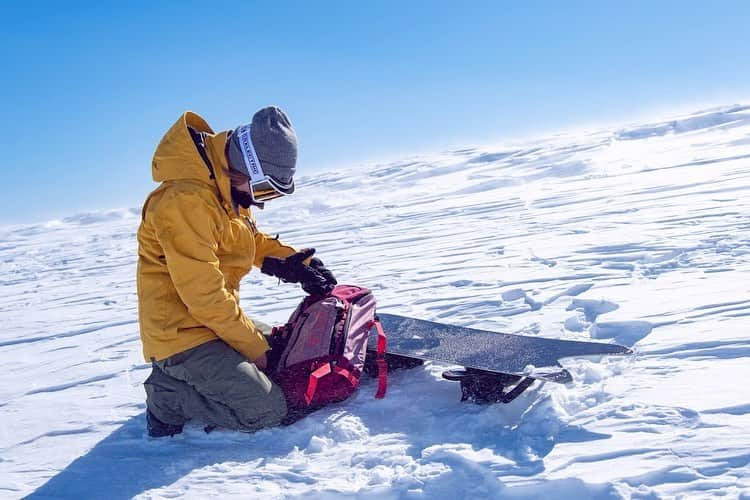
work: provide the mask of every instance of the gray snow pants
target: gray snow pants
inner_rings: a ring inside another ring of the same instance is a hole
[[[285,398],[280,388],[243,356],[221,340],[214,340],[159,361],[153,361],[152,373],[144,383],[147,396],[147,406],[153,415],[164,423],[181,425],[192,418],[208,425],[248,432],[280,424],[287,412]]]

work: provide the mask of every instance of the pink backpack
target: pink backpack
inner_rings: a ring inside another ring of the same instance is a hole
[[[373,328],[377,328],[377,359],[379,383],[376,398],[384,397],[387,386],[387,372],[385,360],[386,338],[379,321],[375,317],[376,301],[370,290],[358,286],[338,285],[325,297],[307,297],[295,310],[285,326],[273,328],[271,343],[277,353],[274,357],[269,375],[282,388],[290,409],[316,409],[331,403],[341,401],[352,395],[358,388],[366,354],[369,335]]]

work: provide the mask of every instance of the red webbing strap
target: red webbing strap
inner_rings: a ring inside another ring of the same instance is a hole
[[[308,406],[310,405],[312,401],[316,391],[319,380],[330,373],[331,373],[331,367],[330,363],[326,363],[315,370],[311,374],[309,378],[307,390],[305,394],[305,400]]]
[[[337,365],[333,370],[334,373],[343,377],[354,387],[356,387],[358,383],[358,377],[353,374],[350,370],[343,368]]]
[[[377,354],[376,361],[378,368],[378,389],[375,398],[380,399],[385,396],[387,389],[387,364],[384,356],[387,346],[387,340],[381,324],[379,320],[375,320],[371,323],[376,327],[378,336],[377,347]]]

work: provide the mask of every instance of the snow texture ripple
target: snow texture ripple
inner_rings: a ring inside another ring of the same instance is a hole
[[[313,246],[341,281],[372,287],[382,311],[490,330],[565,339],[613,341],[636,347],[633,358],[571,359],[564,363],[576,380],[569,386],[545,384],[508,405],[480,406],[459,403],[459,385],[441,379],[442,366],[433,364],[393,375],[386,400],[374,400],[375,384],[368,379],[354,399],[325,409],[292,426],[249,434],[220,431],[207,435],[195,424],[175,439],[146,438],[142,382],[150,371],[140,354],[135,283],[137,209],[85,214],[47,223],[0,228],[0,498],[121,498],[224,497],[271,498],[750,498],[750,363],[750,293],[750,106],[733,106],[643,125],[592,133],[560,135],[532,142],[466,149],[302,178],[297,193],[257,214],[262,228],[299,247]],[[242,285],[242,304],[251,315],[270,323],[283,323],[302,291],[253,272]]]

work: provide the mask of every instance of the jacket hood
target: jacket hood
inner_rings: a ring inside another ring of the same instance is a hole
[[[197,131],[215,134],[203,118],[196,114],[188,111],[183,114],[165,134],[156,149],[152,162],[152,176],[155,181],[159,182],[188,179],[198,180],[213,184],[209,170],[197,150],[188,130],[189,125]]]
[[[227,211],[231,210],[231,193],[230,182],[227,171],[228,168],[224,152],[227,139],[227,131],[216,134],[202,117],[195,113],[188,111],[183,114],[165,134],[157,147],[152,160],[152,178],[157,182],[184,180],[194,180],[207,184],[218,190]],[[188,130],[188,125],[199,132],[205,132],[206,152],[212,166],[214,177],[201,156]]]

